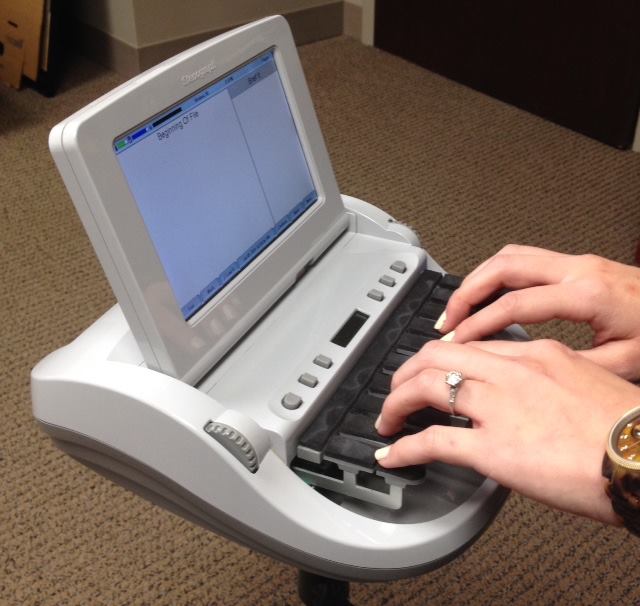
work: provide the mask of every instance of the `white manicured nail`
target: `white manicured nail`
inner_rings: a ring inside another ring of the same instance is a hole
[[[374,424],[375,429],[377,430],[379,429],[379,425],[381,420],[381,415],[379,415],[376,420]]]
[[[434,326],[435,330],[440,330],[444,325],[446,321],[446,311],[439,316],[439,317]]]
[[[454,339],[455,335],[455,331],[451,331],[442,337],[440,340],[448,342],[450,342]]]
[[[375,451],[374,455],[376,460],[379,461],[383,459],[388,455],[390,450],[390,446],[387,446],[382,448]]]

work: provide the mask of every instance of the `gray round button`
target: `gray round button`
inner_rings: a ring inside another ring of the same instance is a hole
[[[299,396],[291,392],[289,392],[283,396],[281,402],[284,407],[289,410],[294,410],[300,407],[302,403],[302,398]]]

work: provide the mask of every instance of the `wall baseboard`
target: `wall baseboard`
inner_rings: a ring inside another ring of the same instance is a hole
[[[139,48],[130,45],[98,29],[77,20],[74,25],[74,48],[80,53],[128,78],[133,76],[188,48],[231,29],[231,27],[210,30],[205,32]],[[338,36],[343,34],[344,10],[342,1],[337,1],[330,4],[294,11],[283,15],[288,21],[297,45],[305,44],[319,40]]]

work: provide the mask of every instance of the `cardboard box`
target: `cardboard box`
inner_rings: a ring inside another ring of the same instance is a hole
[[[23,70],[24,56],[24,41],[20,32],[5,21],[0,22],[0,42],[2,53],[0,56],[0,80],[15,88],[20,87]]]
[[[15,88],[19,88],[22,74],[36,82],[40,65],[40,54],[44,12],[46,0],[0,0],[0,79]]]

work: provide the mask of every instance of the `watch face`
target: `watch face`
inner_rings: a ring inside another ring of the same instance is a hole
[[[628,461],[640,461],[640,415],[636,415],[631,418],[624,421],[624,422],[611,437],[611,445],[616,454]]]

